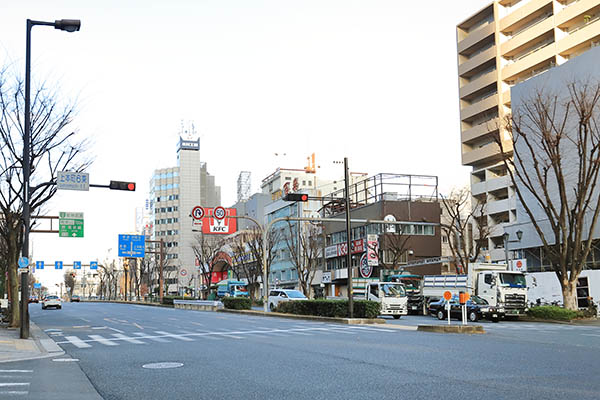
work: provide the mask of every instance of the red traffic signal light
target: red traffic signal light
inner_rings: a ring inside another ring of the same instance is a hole
[[[284,201],[293,201],[297,202],[300,201],[304,202],[308,201],[308,196],[307,194],[297,193],[287,193],[283,198]]]
[[[120,190],[131,191],[135,191],[136,186],[135,182],[134,182],[112,181],[111,179],[109,187],[112,190]]]

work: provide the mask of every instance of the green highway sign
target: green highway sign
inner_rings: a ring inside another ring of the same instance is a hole
[[[83,213],[79,212],[59,212],[59,237],[83,237],[84,222],[83,217]]]

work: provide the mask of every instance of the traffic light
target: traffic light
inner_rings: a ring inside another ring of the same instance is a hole
[[[112,181],[111,179],[109,187],[112,190],[120,190],[131,191],[135,191],[136,186],[135,182],[134,182]]]
[[[297,193],[287,193],[283,198],[284,201],[293,201],[297,202],[300,201],[304,202],[308,201],[308,196],[307,194]]]

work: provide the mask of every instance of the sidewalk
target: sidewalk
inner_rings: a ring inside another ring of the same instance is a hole
[[[61,348],[51,339],[36,325],[30,321],[30,339],[20,339],[20,332],[19,328],[9,328],[4,324],[0,325],[0,363],[15,361],[20,361],[58,356],[64,354]]]

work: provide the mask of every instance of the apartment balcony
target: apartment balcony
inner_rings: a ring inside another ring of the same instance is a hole
[[[498,106],[498,96],[497,94],[465,107],[460,111],[461,119],[463,121],[490,110]]]
[[[514,80],[518,78],[518,75],[539,65],[554,59],[556,52],[555,42],[541,48],[516,62],[505,67],[502,71],[502,80]]]
[[[473,32],[469,33],[469,35],[458,43],[457,48],[459,54],[472,47],[482,40],[495,33],[495,23],[489,23],[484,25],[478,29]]]
[[[496,47],[495,45],[491,47],[472,57],[468,60],[459,65],[458,70],[459,76],[462,76],[467,73],[471,71],[482,64],[496,57]]]
[[[583,14],[588,14],[588,11],[597,6],[598,4],[597,0],[581,0],[570,5],[566,8],[562,10],[555,15],[555,25],[560,27],[570,21]]]
[[[476,183],[471,185],[472,196],[477,196],[485,193],[504,188],[511,186],[511,182],[508,175],[500,177],[489,179],[483,182]]]
[[[499,21],[499,27],[500,31],[512,30],[516,28],[517,29],[520,22],[527,17],[533,14],[544,7],[549,5],[551,6],[554,0],[532,0],[506,16]]]
[[[468,144],[469,143],[488,134],[493,131],[497,130],[500,122],[499,118],[494,118],[482,124],[477,125],[466,130],[462,132],[461,137],[462,143]]]
[[[501,55],[505,57],[514,55],[518,53],[520,49],[527,45],[529,43],[549,32],[553,31],[555,25],[553,18],[548,18],[543,21],[520,33],[501,45]]]
[[[499,74],[495,69],[479,77],[473,81],[468,83],[460,88],[459,93],[459,97],[462,99],[486,87],[497,83],[498,78]]]
[[[578,54],[580,48],[585,46],[593,39],[597,41],[600,34],[600,20],[596,20],[583,27],[563,38],[556,43],[556,51],[562,56],[567,56],[575,54]]]
[[[486,210],[488,215],[491,214],[495,214],[504,212],[508,212],[510,210],[515,208],[515,201],[514,196],[513,198],[509,198],[501,200],[492,201],[488,201],[486,205]]]
[[[496,162],[500,160],[500,152],[498,147],[496,143],[491,142],[483,146],[469,151],[464,151],[462,155],[462,165],[474,165],[484,163],[492,162]]]

